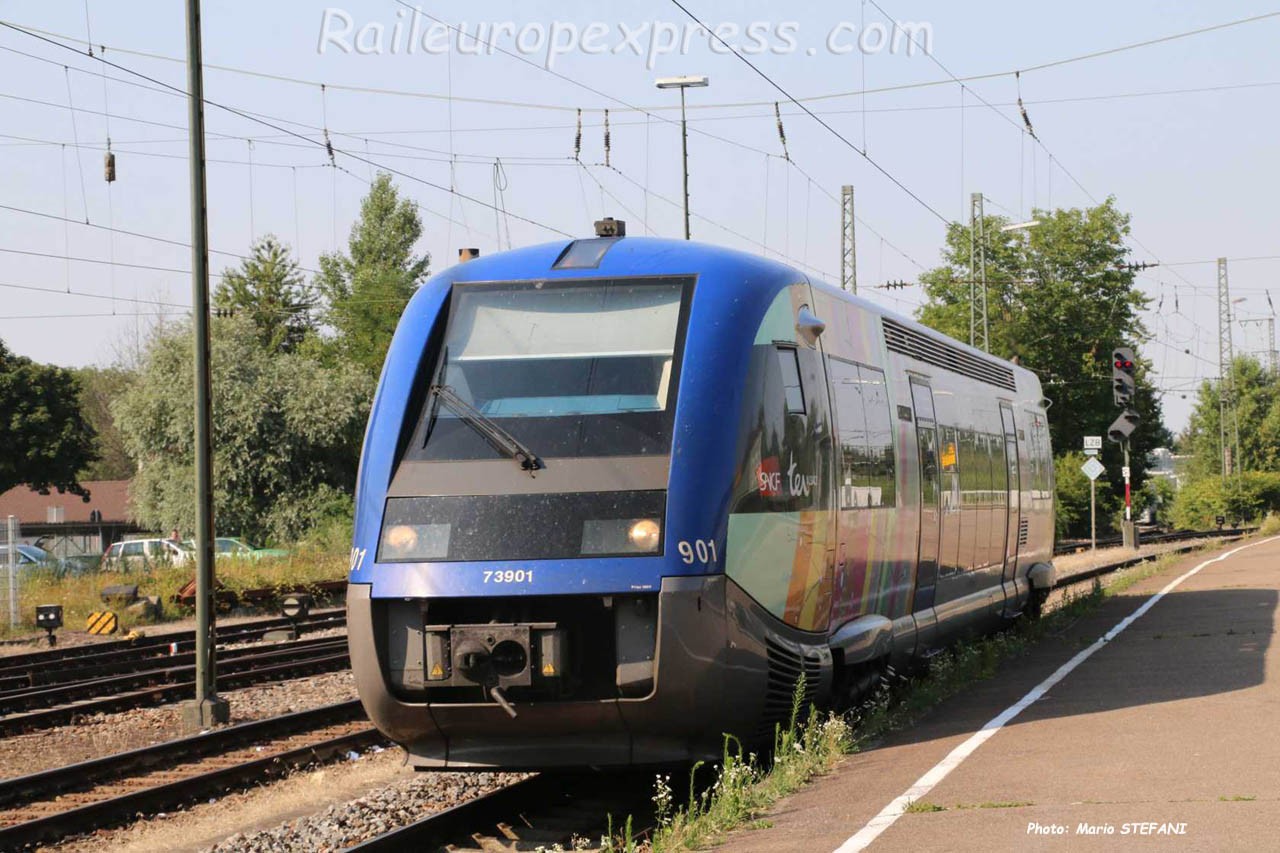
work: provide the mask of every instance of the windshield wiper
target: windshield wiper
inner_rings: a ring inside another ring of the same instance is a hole
[[[454,411],[456,415],[488,441],[496,449],[516,461],[522,469],[529,472],[530,476],[534,476],[536,471],[546,467],[536,454],[495,421],[484,414],[460,397],[450,385],[431,385],[430,392],[436,399]]]

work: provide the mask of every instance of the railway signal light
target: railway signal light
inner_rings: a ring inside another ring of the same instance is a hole
[[[63,607],[59,604],[45,604],[36,606],[36,627],[44,628],[47,632],[48,646],[56,646],[56,637],[54,632],[63,625]]]
[[[1135,357],[1132,349],[1125,347],[1118,347],[1113,350],[1112,357],[1112,369],[1113,397],[1116,405],[1126,409],[1132,401],[1136,391],[1135,366]]]
[[[1139,413],[1131,408],[1126,408],[1108,429],[1107,433],[1110,440],[1117,443],[1125,443],[1136,428],[1141,419]]]

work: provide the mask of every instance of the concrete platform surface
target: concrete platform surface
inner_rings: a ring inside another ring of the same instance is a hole
[[[847,758],[833,773],[783,801],[766,817],[772,827],[732,834],[722,849],[733,851],[971,851],[1167,849],[1205,851],[1280,850],[1280,650],[1273,646],[1280,589],[1280,539],[1256,540],[1190,556],[1114,598],[984,682],[935,708],[924,720],[873,749]],[[1152,597],[1181,577],[1181,583],[1153,602]],[[1042,694],[1031,692],[1058,677]]]

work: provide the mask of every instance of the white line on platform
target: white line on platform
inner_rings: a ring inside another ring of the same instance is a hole
[[[1019,700],[992,719],[917,780],[910,788],[892,801],[854,835],[844,842],[834,853],[856,853],[865,849],[902,816],[909,805],[927,794],[968,757],[1016,716],[1040,698],[1067,675],[1147,612],[1163,597],[1210,564],[1222,561],[1248,548],[1280,540],[1280,535],[1238,547],[1199,564],[1168,584],[1091,645],[1077,654]]]

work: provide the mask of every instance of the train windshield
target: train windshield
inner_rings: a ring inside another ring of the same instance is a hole
[[[669,453],[682,321],[690,279],[657,278],[456,285],[442,355],[433,372],[431,384],[448,386],[464,401],[544,458],[664,454]],[[427,397],[413,455],[427,460],[490,458],[496,453],[479,432],[468,427],[449,407],[436,405]]]

